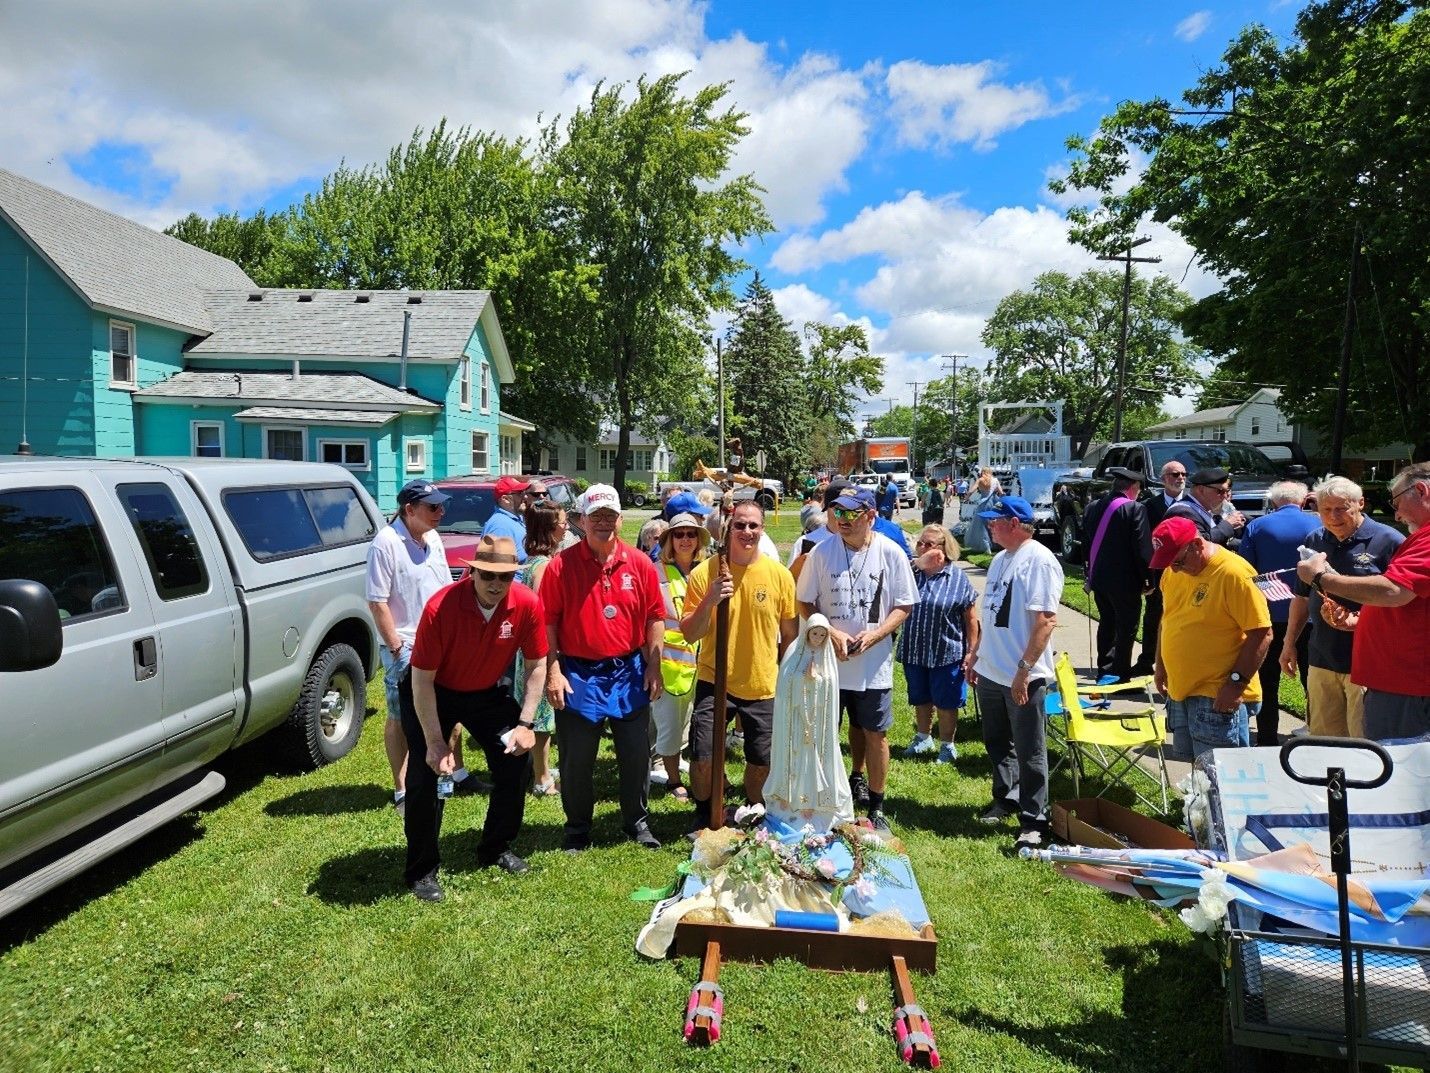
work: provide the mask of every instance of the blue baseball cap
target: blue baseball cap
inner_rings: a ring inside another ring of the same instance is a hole
[[[697,496],[689,492],[679,492],[667,502],[662,512],[663,516],[669,519],[679,514],[691,514],[697,517],[706,517],[712,512],[712,508],[701,503]]]
[[[875,500],[873,494],[866,487],[850,486],[841,490],[838,496],[834,500],[831,506],[841,509],[848,509],[871,510],[875,509]]]
[[[993,520],[1001,518],[1013,518],[1024,523],[1031,523],[1034,518],[1033,508],[1027,500],[1021,497],[1013,496],[1003,496],[997,508],[990,510],[978,512],[978,516],[986,520]]]
[[[432,481],[424,478],[416,478],[405,484],[398,494],[398,503],[403,505],[411,503],[420,502],[435,506],[447,502],[451,497],[439,490]]]

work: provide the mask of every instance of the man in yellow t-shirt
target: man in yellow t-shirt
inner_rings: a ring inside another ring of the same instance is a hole
[[[739,714],[745,738],[744,789],[748,802],[761,802],[764,783],[769,771],[771,731],[780,655],[797,634],[794,579],[786,566],[758,552],[764,525],[762,508],[752,500],[737,501],[728,524],[728,573],[720,573],[720,558],[711,556],[690,572],[687,585],[682,631],[689,642],[701,641],[690,733],[690,788],[695,810],[693,831],[707,827],[710,821],[711,763],[714,730],[715,610],[721,600],[730,600],[726,719]]]
[[[1172,732],[1175,753],[1196,756],[1215,748],[1249,746],[1249,719],[1260,711],[1262,696],[1257,672],[1270,644],[1271,624],[1266,598],[1254,584],[1255,570],[1246,560],[1202,538],[1189,518],[1170,517],[1159,524],[1153,534],[1151,569],[1164,571],[1160,582],[1164,606],[1155,670],[1155,688],[1168,696],[1168,722]]]

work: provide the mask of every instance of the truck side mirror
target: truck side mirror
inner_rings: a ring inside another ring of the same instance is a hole
[[[1288,479],[1303,480],[1307,479],[1309,475],[1309,471],[1306,466],[1296,463],[1285,465],[1283,469],[1284,476]]]
[[[63,637],[58,607],[51,591],[35,580],[0,580],[0,672],[19,672],[41,669],[55,664],[60,658],[63,646]]]

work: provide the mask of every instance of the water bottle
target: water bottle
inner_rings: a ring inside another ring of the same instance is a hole
[[[439,799],[446,799],[451,797],[454,791],[454,780],[452,774],[442,774],[438,776],[437,785],[437,795]]]

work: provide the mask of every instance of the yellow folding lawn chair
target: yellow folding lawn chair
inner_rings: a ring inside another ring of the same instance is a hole
[[[1158,808],[1157,801],[1143,792],[1131,779],[1140,778],[1155,783],[1160,794],[1160,808],[1163,815],[1169,810],[1168,778],[1162,746],[1166,739],[1165,717],[1153,705],[1131,712],[1113,711],[1096,714],[1097,703],[1089,698],[1130,689],[1146,689],[1146,682],[1140,680],[1119,685],[1079,687],[1072,664],[1066,653],[1060,653],[1055,662],[1057,690],[1066,724],[1065,737],[1075,795],[1080,797],[1084,763],[1099,772],[1106,783],[1096,796],[1102,796],[1116,785],[1124,786],[1148,808]],[[1156,774],[1140,766],[1139,760],[1143,754],[1156,756]]]

